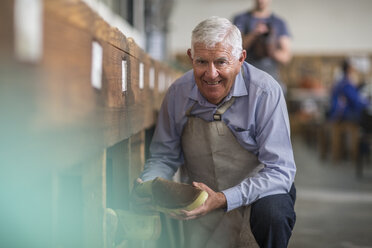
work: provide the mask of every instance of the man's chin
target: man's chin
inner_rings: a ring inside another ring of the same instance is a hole
[[[211,96],[207,96],[209,97],[206,97],[207,101],[213,104],[217,105],[225,98],[223,97]]]

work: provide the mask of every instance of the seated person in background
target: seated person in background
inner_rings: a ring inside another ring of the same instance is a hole
[[[347,59],[342,64],[343,76],[334,86],[331,93],[331,99],[329,112],[327,117],[331,124],[331,128],[330,132],[331,136],[331,150],[332,158],[336,161],[348,154],[345,149],[348,147],[350,154],[354,161],[357,161],[359,155],[360,137],[360,124],[363,111],[368,105],[368,101],[360,93],[357,86],[356,79],[357,72],[353,65]],[[349,142],[345,143],[343,140],[346,136],[350,137]]]
[[[358,89],[357,84],[355,77],[357,71],[348,60],[342,62],[343,77],[335,84],[332,90],[331,94],[331,98],[330,109],[328,114],[329,120],[334,121],[347,121],[359,123],[361,115],[363,111],[368,105],[368,100],[363,97],[360,93]]]

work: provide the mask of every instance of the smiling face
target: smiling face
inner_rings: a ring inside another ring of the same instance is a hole
[[[245,58],[245,51],[243,51],[241,57],[237,59],[231,55],[232,47],[222,43],[217,43],[214,48],[206,47],[204,44],[196,43],[193,48],[194,52],[193,57],[189,48],[188,54],[192,62],[195,80],[198,88],[202,95],[211,103],[216,105],[222,101],[228,94],[235,81],[236,76],[240,72],[240,68]]]

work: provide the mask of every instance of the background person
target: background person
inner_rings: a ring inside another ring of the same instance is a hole
[[[357,74],[358,73],[356,69],[348,60],[344,60],[341,65],[343,73],[342,78],[336,82],[332,90],[331,95],[331,100],[329,114],[329,119],[336,121],[349,121],[359,123],[362,112],[368,105],[368,100],[362,96],[358,87]]]
[[[281,64],[287,64],[291,59],[291,40],[289,30],[284,20],[272,12],[270,8],[271,0],[256,0],[255,5],[253,9],[237,15],[233,18],[233,22],[240,30],[243,36],[243,47],[247,52],[246,61],[258,68],[265,71],[275,78],[282,86],[285,93],[287,88],[280,81],[278,65]]]
[[[331,91],[330,104],[330,108],[327,114],[328,119],[330,123],[331,145],[331,153],[333,161],[337,161],[341,159],[343,155],[348,154],[346,151],[350,151],[350,155],[354,161],[358,161],[361,137],[360,131],[361,127],[360,125],[362,113],[368,107],[368,100],[363,97],[360,92],[357,85],[357,70],[348,60],[344,60],[341,65],[343,73],[341,79],[336,82]],[[347,142],[342,137],[348,137]]]

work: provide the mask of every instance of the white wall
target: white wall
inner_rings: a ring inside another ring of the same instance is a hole
[[[144,33],[130,25],[128,22],[118,15],[113,12],[106,4],[101,1],[97,0],[81,0],[83,1],[102,18],[110,25],[117,28],[128,38],[133,38],[137,45],[143,49],[145,49],[146,42]],[[140,6],[140,13],[135,13],[135,20],[138,22],[144,22],[142,20],[138,20],[138,16],[139,14],[143,20],[143,10],[144,6],[144,0],[136,0],[138,1],[135,7]],[[140,23],[140,25],[145,25],[142,23]]]
[[[372,52],[372,0],[272,0],[272,7],[273,11],[284,18],[289,26],[293,37],[293,51],[296,53],[339,54]],[[253,6],[253,0],[175,0],[174,9],[170,19],[170,32],[169,36],[170,50],[171,54],[186,52],[190,45],[191,31],[197,23],[209,16],[215,15],[225,17],[231,20],[234,14],[247,10]]]

